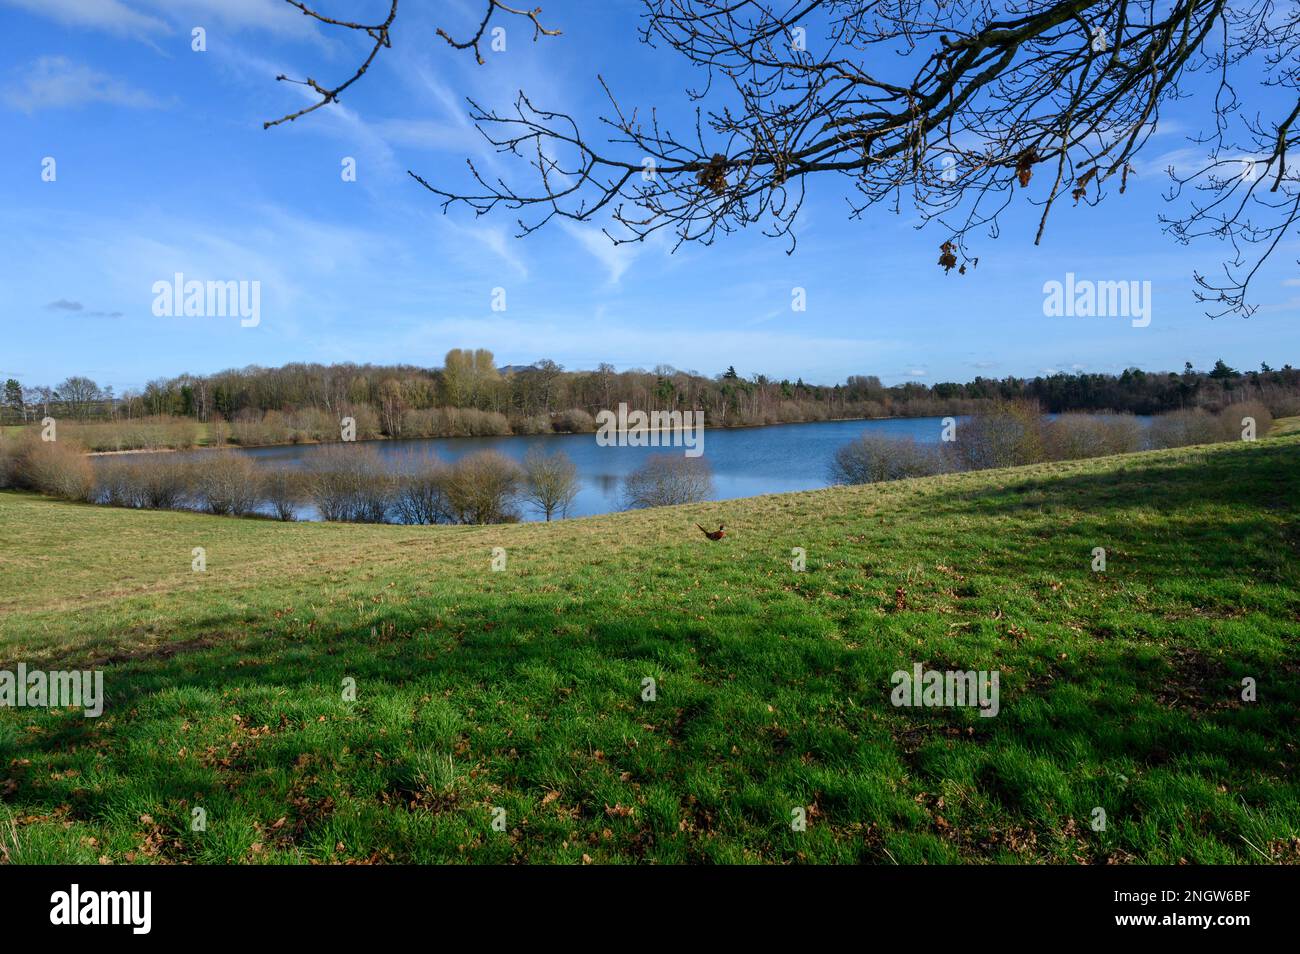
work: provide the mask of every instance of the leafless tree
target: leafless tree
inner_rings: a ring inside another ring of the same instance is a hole
[[[520,518],[515,503],[522,481],[522,469],[499,451],[481,450],[461,458],[448,467],[442,486],[447,506],[455,523],[480,524],[515,522]]]
[[[261,474],[259,485],[262,498],[266,501],[276,518],[282,521],[292,521],[297,519],[298,509],[304,498],[304,487],[301,473],[285,467],[271,466]]]
[[[674,454],[652,454],[646,462],[627,476],[624,482],[624,502],[629,509],[667,506],[708,500],[714,493],[711,468],[704,458],[691,458]]]
[[[1253,276],[1300,216],[1300,182],[1289,156],[1296,144],[1300,99],[1300,7],[1266,0],[642,0],[641,40],[682,55],[699,81],[685,92],[696,108],[688,134],[672,131],[657,109],[626,106],[600,78],[609,103],[599,139],[586,135],[575,117],[537,105],[522,91],[505,111],[470,102],[473,118],[493,146],[522,160],[519,181],[481,174],[471,161],[469,186],[436,185],[410,172],[448,207],[464,204],[480,215],[504,209],[517,214],[521,234],[555,219],[598,220],[615,243],[640,241],[665,229],[676,242],[712,243],[718,235],[751,225],[795,244],[794,227],[810,183],[818,176],[843,177],[852,218],[880,205],[898,212],[907,206],[942,230],[939,263],[946,272],[978,263],[970,243],[999,235],[999,218],[1019,190],[1041,208],[1035,242],[1041,241],[1050,211],[1063,199],[1092,206],[1126,187],[1134,162],[1157,127],[1162,106],[1195,93],[1209,115],[1193,142],[1206,158],[1193,172],[1170,170],[1173,211],[1161,219],[1176,241],[1217,237],[1231,247],[1220,279],[1195,274],[1197,296],[1213,314],[1252,312],[1246,293]],[[323,18],[298,0],[287,0],[321,22],[366,33],[375,45],[354,77],[334,89],[306,80],[321,96],[319,108],[360,78],[388,39],[398,0],[383,23],[366,26]],[[536,38],[560,31],[541,27],[539,14],[488,0],[479,30],[461,41],[439,30],[453,48],[474,51],[497,13],[529,18]],[[1248,83],[1269,100],[1268,109],[1248,109],[1238,89]]]
[[[87,418],[101,397],[101,390],[93,380],[83,376],[71,376],[57,387],[57,397],[75,417],[83,419]]]
[[[216,515],[244,516],[256,510],[261,501],[260,474],[257,466],[251,459],[238,451],[210,452],[203,456],[194,469],[194,487],[200,508]]]
[[[549,455],[534,447],[526,456],[523,465],[524,481],[522,494],[524,499],[542,513],[548,522],[556,515],[562,518],[567,514],[580,487],[575,464],[562,450]]]
[[[312,458],[304,479],[307,497],[316,507],[323,519],[328,521],[381,523],[386,521],[395,488],[395,480],[385,467],[377,452],[371,447],[352,444],[337,444],[321,448]]]
[[[944,471],[945,462],[938,446],[921,444],[913,438],[892,438],[865,434],[838,449],[829,468],[829,477],[833,482],[843,484],[860,484],[934,475]]]

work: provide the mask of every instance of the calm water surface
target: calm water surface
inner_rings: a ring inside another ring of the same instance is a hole
[[[886,437],[913,437],[919,442],[935,443],[940,439],[942,417],[859,421],[821,422],[728,429],[705,429],[703,456],[713,470],[714,499],[722,500],[766,494],[823,488],[829,485],[828,472],[835,450],[865,432]],[[480,450],[493,449],[520,462],[532,447],[565,452],[576,464],[581,488],[568,515],[572,517],[609,513],[623,509],[622,480],[654,453],[682,453],[681,448],[600,447],[593,434],[368,441],[368,445],[395,466],[409,455],[431,454],[447,462]],[[266,465],[301,467],[327,445],[294,445],[239,450]],[[310,507],[300,514],[305,520],[317,517]],[[524,507],[525,520],[539,519],[528,507]]]

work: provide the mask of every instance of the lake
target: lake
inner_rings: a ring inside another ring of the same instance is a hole
[[[914,437],[918,442],[938,443],[942,427],[942,417],[821,422],[724,429],[705,429],[703,456],[712,468],[715,500],[821,488],[829,486],[828,470],[836,450],[863,433],[896,438]],[[447,462],[480,450],[493,449],[519,462],[533,446],[549,452],[563,450],[576,464],[581,488],[568,515],[572,517],[602,514],[624,509],[622,494],[623,478],[655,453],[682,453],[681,448],[598,447],[595,433],[566,435],[443,438],[365,442],[394,465],[409,454],[431,454]],[[240,449],[265,465],[300,467],[328,445],[310,444]],[[304,508],[300,516],[305,519],[317,518],[312,508]],[[524,519],[535,520],[539,517],[525,506]]]

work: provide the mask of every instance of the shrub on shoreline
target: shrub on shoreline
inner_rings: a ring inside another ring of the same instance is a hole
[[[146,505],[143,497],[140,493],[138,475],[141,462],[119,458],[98,461],[95,466],[96,484],[96,499],[101,503],[111,506],[135,508],[142,508]]]
[[[293,521],[297,519],[297,510],[305,497],[304,482],[300,473],[283,467],[273,467],[262,473],[260,479],[260,495],[277,519],[283,521]]]
[[[174,455],[162,455],[154,461],[135,461],[135,472],[138,481],[137,485],[144,507],[151,509],[179,509],[188,501],[193,485],[193,466],[187,461],[179,459]]]
[[[14,482],[16,477],[18,439],[7,436],[3,428],[0,428],[0,489],[5,489],[16,486]]]
[[[12,462],[6,468],[9,472],[9,480],[12,486],[75,502],[88,502],[93,501],[95,486],[93,469],[83,447],[67,440],[44,442],[28,434],[12,450]]]
[[[540,435],[553,433],[550,416],[542,414],[526,417],[516,417],[511,419],[509,423],[513,433],[517,435]]]
[[[1153,420],[1148,433],[1149,445],[1155,449],[1180,447],[1214,442],[1221,430],[1215,417],[1202,409],[1174,411]]]
[[[189,449],[197,445],[200,427],[199,423],[191,418],[163,416],[96,422],[60,422],[59,427],[60,441],[71,440],[94,452],[130,451],[135,450]]]
[[[516,523],[520,518],[517,506],[517,498],[524,475],[519,465],[498,451],[485,450],[473,453],[459,459],[449,466],[443,480],[443,490],[450,515],[455,522],[465,524]]]
[[[447,466],[428,455],[412,455],[393,472],[372,446],[338,442],[314,452],[305,471],[260,468],[255,461],[236,451],[206,452],[196,458],[167,453],[93,459],[61,429],[59,442],[42,442],[32,428],[15,434],[0,431],[0,486],[32,490],[65,499],[147,509],[195,509],[221,515],[250,515],[264,508],[280,520],[294,520],[302,503],[313,503],[323,519],[352,522],[400,522],[413,524],[514,522],[520,519],[519,504],[525,500],[548,518],[564,514],[577,488],[576,469],[564,453],[530,452],[523,468],[496,451],[478,452]],[[1267,404],[1237,401],[1213,415],[1198,408],[1155,417],[1147,428],[1130,415],[1069,413],[1048,420],[1029,405],[1005,403],[958,423],[956,442],[928,444],[865,434],[837,450],[829,475],[833,482],[854,484],[1051,460],[1071,460],[1138,451],[1244,439],[1243,418],[1253,418],[1256,439],[1268,436],[1274,423]],[[625,479],[624,496],[628,507],[650,507],[707,499],[713,493],[710,472],[704,460],[658,454]],[[504,427],[505,417],[484,415],[464,426]],[[579,418],[565,426],[584,426]]]
[[[592,415],[582,409],[571,409],[557,415],[551,425],[553,430],[558,433],[594,433],[597,429],[595,419]]]
[[[430,408],[404,411],[401,420],[401,437],[406,438],[420,438],[466,436],[506,436],[512,433],[504,414],[468,409]]]
[[[316,507],[324,520],[343,522],[387,522],[395,485],[394,479],[385,468],[375,448],[349,443],[326,446],[314,455],[304,478],[307,499]]]
[[[1248,417],[1254,419],[1256,439],[1266,437],[1273,429],[1274,417],[1268,406],[1260,402],[1248,401],[1228,405],[1220,413],[1222,440],[1236,440],[1242,437],[1243,419]]]
[[[410,452],[397,464],[398,475],[394,501],[394,511],[400,522],[412,525],[427,525],[453,522],[445,491],[447,467],[433,454],[419,454]]]
[[[526,455],[523,466],[523,495],[549,522],[555,514],[564,518],[580,487],[576,466],[568,456],[561,451],[548,455],[535,446]]]
[[[936,475],[946,470],[943,456],[938,446],[920,444],[910,437],[901,439],[864,435],[837,450],[830,467],[830,480],[840,484],[855,484]]]
[[[244,455],[234,451],[220,451],[206,457],[193,467],[193,486],[198,506],[215,515],[243,516],[256,511],[261,502],[260,473],[255,463]]]
[[[675,454],[653,454],[641,466],[626,476],[624,484],[624,502],[629,509],[636,509],[704,501],[710,498],[714,491],[710,466],[703,457],[691,458]]]
[[[1067,413],[1045,423],[1043,429],[1043,442],[1046,460],[1066,460],[1105,456],[1142,450],[1147,440],[1142,425],[1130,415],[1104,415],[1077,413]]]
[[[989,410],[971,416],[958,424],[955,441],[944,443],[943,448],[955,470],[978,470],[1038,463],[1046,459],[1044,441],[1045,421],[1037,404],[1019,401],[996,402]]]
[[[1171,448],[1244,439],[1242,418],[1254,418],[1256,439],[1271,432],[1273,419],[1268,406],[1258,402],[1237,402],[1213,415],[1199,408],[1155,416],[1146,428],[1130,414],[1067,413],[1048,420],[1032,405],[1004,401],[957,424],[955,441],[937,445],[935,452],[908,439],[895,439],[865,434],[838,450],[830,471],[834,482],[857,484],[924,475],[932,454],[938,454],[939,466],[931,472],[976,470],[1051,461],[1085,459],[1144,450]]]

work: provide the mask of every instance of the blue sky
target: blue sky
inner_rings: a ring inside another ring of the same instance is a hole
[[[507,48],[479,66],[434,36],[438,26],[463,36],[482,15],[479,0],[403,1],[393,46],[341,104],[266,132],[260,123],[306,104],[302,88],[273,81],[278,72],[336,82],[350,75],[365,50],[359,39],[315,24],[279,0],[0,0],[0,323],[0,373],[33,386],[84,373],[121,391],[158,376],[299,361],[437,364],[451,347],[488,347],[501,365],[550,358],[569,368],[671,365],[712,375],[726,368],[829,383],[851,374],[877,374],[887,383],[1088,370],[1205,368],[1220,356],[1237,367],[1300,362],[1297,242],[1288,240],[1257,280],[1255,317],[1208,319],[1192,296],[1192,271],[1216,272],[1220,249],[1211,244],[1182,249],[1161,234],[1157,216],[1168,163],[1190,153],[1186,135],[1203,115],[1195,99],[1168,114],[1127,193],[1094,208],[1059,206],[1041,247],[1031,244],[1039,209],[1016,201],[997,240],[971,239],[981,265],[963,277],[936,267],[942,232],[880,208],[863,222],[847,218],[843,180],[817,179],[799,224],[797,252],[752,230],[671,254],[666,242],[614,249],[594,225],[557,226],[517,240],[513,216],[443,215],[436,200],[405,175],[408,168],[438,183],[466,183],[465,159],[487,152],[468,119],[464,96],[504,107],[522,87],[534,101],[591,121],[601,112],[597,73],[628,103],[682,112],[682,88],[692,77],[676,54],[637,42],[639,3],[548,0],[544,14],[564,35],[533,43],[526,25],[506,20]],[[1070,271],[1085,279],[1152,281],[1153,321],[1144,329],[1120,319],[1046,318],[1042,285]],[[249,329],[230,319],[154,317],[152,284],[179,272],[198,280],[257,280],[262,288],[261,323]],[[385,0],[334,3],[338,15],[382,18]],[[343,182],[339,168],[347,155],[357,159],[357,182]],[[194,26],[207,30],[207,52],[190,50]],[[789,308],[794,286],[807,289],[807,311]],[[57,161],[56,181],[41,181],[43,158]],[[496,287],[507,290],[506,312],[489,307]]]

